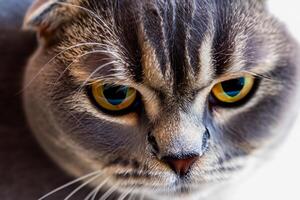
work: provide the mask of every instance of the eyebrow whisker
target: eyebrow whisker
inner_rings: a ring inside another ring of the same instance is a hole
[[[111,29],[108,25],[98,14],[91,10],[85,7],[69,3],[63,2],[54,2],[57,4],[61,5],[68,6],[80,9],[93,16],[102,23],[100,25],[99,22],[97,22],[99,26],[105,26],[105,30],[108,30],[108,34],[113,37],[115,37],[113,33],[114,32],[113,29]]]
[[[110,53],[109,51],[99,50],[95,51],[93,51],[85,53],[81,55],[77,56],[77,58],[68,65],[56,80],[53,85],[55,86],[58,82],[63,76],[70,68],[71,66],[77,62],[78,62],[78,59],[82,59],[81,58],[92,54],[101,53]],[[102,58],[100,61],[110,60],[108,58]]]
[[[87,42],[85,43],[81,43],[71,46],[67,48],[66,48],[58,53],[53,57],[45,64],[43,66],[34,76],[23,88],[19,93],[21,93],[28,88],[39,75],[44,71],[46,67],[51,66],[48,64],[50,64],[58,57],[64,53],[75,48],[85,46],[99,46],[103,45],[101,43],[91,42]]]
[[[250,74],[259,78],[260,78],[270,81],[279,83],[283,83],[281,81],[277,80],[276,80],[273,78],[269,76],[262,74],[246,70],[245,72],[249,73]]]

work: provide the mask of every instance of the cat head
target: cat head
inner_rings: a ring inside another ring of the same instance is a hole
[[[263,1],[241,0],[213,0],[174,1],[100,0],[38,0],[29,11],[25,20],[25,28],[34,29],[39,35],[40,46],[28,65],[24,85],[24,99],[26,112],[33,131],[41,144],[57,163],[70,173],[77,176],[95,171],[107,178],[107,186],[117,185],[117,191],[130,190],[163,195],[186,194],[202,191],[230,180],[237,174],[245,169],[251,160],[257,160],[287,134],[289,124],[293,119],[298,73],[296,57],[297,47],[282,25],[275,20],[268,12]],[[91,185],[98,185],[99,181],[95,180]]]

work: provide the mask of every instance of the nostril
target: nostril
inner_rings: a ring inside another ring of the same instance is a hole
[[[210,137],[210,133],[208,129],[207,128],[203,135],[202,142],[202,152],[205,152],[207,149],[209,145],[209,141],[211,136]]]
[[[155,137],[150,133],[148,133],[148,137],[147,138],[149,143],[152,147],[155,152],[155,153],[159,153],[159,148]]]
[[[172,170],[178,175],[182,177],[186,176],[188,173],[192,165],[198,160],[199,156],[199,155],[194,154],[196,155],[190,155],[182,157],[171,156],[167,156],[162,158],[162,161],[169,165]]]

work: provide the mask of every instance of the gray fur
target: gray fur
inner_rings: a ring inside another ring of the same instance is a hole
[[[156,199],[179,197],[194,199],[210,195],[212,188],[218,190],[240,173],[257,163],[261,162],[260,157],[269,153],[271,148],[286,135],[286,131],[294,116],[293,112],[299,79],[299,67],[296,58],[298,54],[296,44],[280,23],[270,15],[261,1],[244,0],[184,1],[137,1],[133,0],[107,1],[82,0],[84,1],[71,1],[43,12],[41,23],[34,23],[34,29],[40,33],[41,45],[27,66],[25,80],[24,104],[29,122],[34,133],[40,143],[52,158],[67,172],[77,177],[99,170],[103,173],[101,179],[109,178],[108,187],[120,184],[117,188],[118,192],[127,191],[134,187],[138,194],[143,193]],[[86,91],[86,85],[99,80],[108,83],[128,85],[137,89],[142,94],[144,107],[142,111],[119,117],[107,115],[96,108],[91,102]],[[212,86],[222,77],[235,73],[240,74],[246,72],[253,72],[262,79],[257,92],[246,104],[235,108],[212,107],[207,106]],[[160,161],[162,157],[170,155],[184,155],[197,153],[201,157],[193,166],[184,184],[171,169]],[[72,10],[73,17],[58,22],[54,13],[59,13],[66,7]],[[153,154],[153,150],[147,139],[150,133],[155,138],[160,151]],[[208,149],[203,149],[203,136],[208,129],[211,135]],[[29,14],[26,23],[35,22],[38,16]],[[108,60],[114,63],[106,67],[98,68]],[[203,58],[208,59],[209,66],[203,64]],[[69,48],[82,43],[94,43],[80,46]],[[99,182],[89,184],[96,187]],[[205,47],[209,49],[203,56]],[[94,54],[85,54],[94,50]],[[47,26],[43,26],[46,20]]]

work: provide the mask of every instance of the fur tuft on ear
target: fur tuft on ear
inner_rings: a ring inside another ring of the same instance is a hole
[[[33,30],[38,32],[42,34],[45,33],[49,33],[55,31],[59,26],[68,21],[78,12],[80,0],[36,0],[29,9],[25,17],[23,25],[23,29],[28,30]]]

